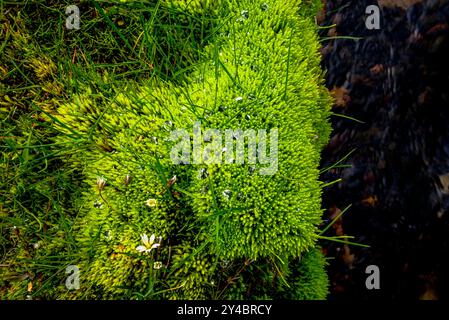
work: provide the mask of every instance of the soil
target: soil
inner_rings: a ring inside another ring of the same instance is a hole
[[[321,30],[323,37],[338,37],[323,43],[323,67],[327,70],[326,83],[337,99],[333,112],[358,119],[363,123],[336,116],[332,118],[333,131],[330,142],[323,152],[322,167],[328,167],[355,149],[344,163],[352,167],[332,169],[322,175],[322,181],[329,182],[342,177],[342,181],[325,189],[323,204],[328,222],[348,205],[353,205],[333,227],[329,234],[356,236],[354,241],[370,245],[370,249],[331,242],[324,244],[330,264],[331,292],[330,298],[334,300],[399,299],[447,299],[449,295],[449,158],[449,27],[449,1],[400,1],[399,7],[392,1],[380,1],[380,30],[368,30],[365,25],[366,7],[377,2],[364,0],[346,1],[326,1],[324,13],[318,18],[322,26],[337,26]],[[380,290],[368,290],[365,285],[366,269],[370,265],[377,265],[380,270]],[[362,37],[360,40],[337,38],[341,36]]]

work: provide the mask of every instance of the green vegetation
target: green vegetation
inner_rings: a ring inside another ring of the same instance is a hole
[[[66,30],[65,9],[71,1],[25,1],[19,5],[3,1],[0,58],[1,171],[0,192],[0,297],[4,299],[23,299],[27,297],[46,299],[325,299],[327,292],[326,262],[317,244],[321,219],[321,183],[318,179],[320,151],[329,138],[330,98],[323,84],[316,25],[313,18],[321,1],[246,1],[161,1],[154,0],[113,2],[85,1],[80,4],[81,30]],[[203,164],[175,165],[170,158],[172,129],[185,129],[190,132],[198,120],[204,128],[225,129],[279,129],[278,171],[273,175],[259,175],[260,164]],[[80,290],[68,290],[65,286],[67,265],[77,265],[80,270]]]

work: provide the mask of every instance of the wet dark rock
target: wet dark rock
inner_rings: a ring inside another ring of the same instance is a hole
[[[336,35],[362,37],[362,40],[334,39],[323,43],[323,65],[327,70],[327,88],[346,87],[352,103],[333,111],[364,121],[360,123],[337,117],[332,118],[333,130],[330,142],[323,152],[322,167],[328,167],[353,150],[357,149],[345,162],[353,167],[334,169],[322,174],[322,180],[327,181],[343,178],[343,182],[327,187],[324,193],[324,208],[343,208],[352,203],[352,207],[343,220],[343,227],[346,234],[355,236],[358,242],[370,244],[370,248],[351,247],[351,267],[345,263],[344,246],[336,243],[326,244],[328,256],[334,256],[329,269],[332,286],[331,299],[368,299],[377,298],[390,299],[449,298],[449,265],[446,256],[449,251],[449,192],[440,178],[449,173],[449,63],[449,1],[421,1],[405,9],[385,7],[381,8],[381,30],[367,30],[364,21],[366,7],[374,3],[365,0],[349,1],[327,1],[323,26],[337,23]],[[381,271],[381,291],[365,289],[365,268],[371,264],[378,265]],[[326,38],[328,30],[324,30],[322,36]]]

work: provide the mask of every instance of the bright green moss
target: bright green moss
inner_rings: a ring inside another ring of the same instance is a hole
[[[55,139],[62,143],[77,141],[77,145],[66,159],[66,163],[79,172],[86,186],[75,227],[79,249],[78,262],[83,275],[80,292],[68,293],[69,298],[166,298],[170,299],[239,298],[265,298],[278,296],[267,284],[276,283],[281,287],[290,269],[289,261],[293,261],[315,246],[321,213],[320,198],[322,185],[318,180],[319,152],[329,137],[329,98],[323,86],[318,53],[319,44],[311,14],[303,12],[305,5],[298,0],[285,1],[222,1],[217,13],[219,27],[205,48],[201,59],[183,84],[165,83],[157,80],[108,92],[90,88],[75,97],[72,103],[61,105],[53,119],[61,134]],[[169,156],[175,142],[169,138],[173,129],[185,129],[190,133],[198,120],[203,128],[226,129],[279,129],[278,168],[273,175],[260,175],[261,164],[174,164]],[[300,270],[300,275],[293,278],[289,297],[304,299],[324,298],[328,287],[321,259],[311,257],[291,265]],[[142,234],[161,236],[160,246],[149,252],[138,252]]]
[[[306,253],[299,259],[291,263],[291,273],[288,278],[288,283],[290,284],[290,288],[285,288],[285,292],[282,298],[296,300],[322,300],[327,297],[329,282],[325,268],[327,263],[323,255],[319,249],[313,249]]]
[[[207,232],[213,235],[215,252],[224,258],[248,257],[255,258],[276,253],[296,256],[315,243],[316,235],[316,226],[320,221],[320,184],[317,179],[318,175],[319,149],[328,138],[329,126],[327,121],[329,105],[328,100],[323,98],[317,49],[318,45],[314,27],[310,20],[301,18],[297,13],[298,2],[263,2],[243,1],[229,7],[234,16],[225,26],[224,31],[217,39],[217,45],[210,48],[211,56],[195,77],[189,92],[190,99],[204,110],[202,117],[205,127],[224,129],[279,129],[279,171],[273,175],[259,175],[260,163],[253,171],[252,165],[234,165],[210,166],[208,179],[196,179],[198,168],[193,169],[191,191],[195,211],[199,219],[206,221]]]

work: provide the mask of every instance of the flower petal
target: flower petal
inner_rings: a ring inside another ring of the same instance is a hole
[[[144,245],[148,245],[148,236],[146,234],[142,234],[141,237],[142,243],[143,241]]]
[[[154,242],[155,238],[155,234],[152,234],[150,237],[149,245],[150,244],[151,246]]]
[[[144,246],[138,246],[137,245],[136,250],[140,252],[144,252],[148,249]]]

